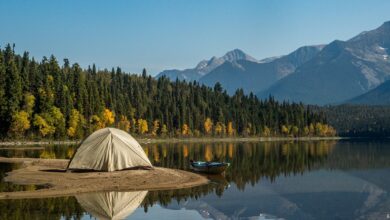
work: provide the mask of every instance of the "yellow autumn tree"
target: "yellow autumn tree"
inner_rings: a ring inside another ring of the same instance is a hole
[[[309,136],[310,134],[310,130],[308,126],[306,126],[303,128],[303,132],[304,136]]]
[[[316,123],[315,126],[315,134],[318,136],[323,136],[323,125],[320,123]]]
[[[122,115],[120,117],[120,121],[118,123],[118,128],[127,132],[129,131],[130,127],[130,122],[127,118],[126,116]]]
[[[309,132],[311,135],[315,135],[315,128],[313,124],[311,123],[309,126]]]
[[[336,132],[334,128],[328,125],[320,123],[316,123],[315,126],[315,134],[318,136],[332,136],[336,135]]]
[[[38,114],[35,114],[33,124],[34,126],[38,127],[40,133],[42,137],[53,134],[55,131],[55,127],[48,124],[48,123],[43,117]]]
[[[34,106],[35,106],[35,99],[34,95],[33,95],[30,93],[25,93],[23,99],[24,99],[23,103],[24,102],[23,108],[28,114],[30,116],[32,115]]]
[[[83,131],[86,121],[85,123],[85,119],[82,114],[81,115],[77,109],[72,109],[69,117],[68,124],[67,135],[71,138],[82,138],[84,131]]]
[[[113,124],[115,120],[115,113],[111,111],[112,110],[105,108],[107,109],[104,109],[102,116],[102,120],[105,126],[105,127],[109,126]]]
[[[211,119],[210,118],[206,118],[206,119],[204,123],[204,128],[205,132],[207,135],[211,134],[213,126],[213,123]]]
[[[144,133],[148,132],[148,126],[147,121],[142,119],[138,119],[137,123],[138,125],[138,133],[141,134],[146,134]]]
[[[194,129],[193,135],[196,137],[199,137],[201,134],[199,130],[198,129]]]
[[[299,136],[299,128],[297,126],[293,126],[291,130],[293,136],[295,137]]]
[[[97,115],[92,115],[90,119],[90,124],[93,132],[94,131],[95,131],[105,127],[105,124],[103,120]]]
[[[160,128],[160,124],[159,120],[154,120],[153,123],[152,134],[153,136],[157,136],[159,128]]]
[[[336,136],[337,133],[335,129],[331,126],[327,125],[327,129],[328,127],[326,134],[326,136]]]
[[[48,119],[46,119],[49,123],[50,125],[55,127],[55,133],[57,136],[61,136],[61,137],[66,135],[65,118],[63,114],[60,109],[54,106],[50,108],[50,111],[49,116],[45,117]]]
[[[248,136],[251,135],[252,131],[252,125],[253,124],[249,123],[248,124],[244,130],[243,133],[244,136]]]
[[[161,130],[161,134],[162,136],[166,136],[168,134],[168,130],[166,124],[163,124]]]
[[[72,109],[70,115],[68,122],[68,126],[69,124],[67,131],[67,135],[72,138],[75,137],[77,130],[77,128],[79,124],[79,113],[76,109]]]
[[[214,131],[216,135],[223,135],[223,129],[224,125],[220,122],[217,122],[215,126]]]
[[[189,135],[190,132],[188,131],[190,130],[188,125],[184,123],[182,127],[182,135],[186,136]]]
[[[29,115],[26,111],[18,111],[20,112],[16,112],[12,117],[12,120],[10,128],[10,132],[18,137],[23,135],[27,129],[28,130],[30,128],[30,124]]]
[[[232,122],[228,122],[227,129],[227,133],[229,136],[233,136],[235,132],[234,128],[233,127],[233,123]]]
[[[286,136],[290,135],[289,134],[289,129],[286,125],[282,125],[281,130],[282,134]]]
[[[269,137],[271,135],[271,131],[270,128],[269,128],[266,126],[264,126],[262,134],[262,136],[267,137]]]

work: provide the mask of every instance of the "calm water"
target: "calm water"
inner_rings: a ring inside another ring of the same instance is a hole
[[[180,144],[156,144],[144,145],[144,149],[154,165],[173,168],[188,169],[188,159],[228,161],[232,164],[224,176],[210,176],[211,184],[189,189],[162,191],[112,192],[82,194],[75,197],[68,197],[41,199],[0,200],[0,219],[105,219],[108,212],[116,214],[117,219],[287,219],[390,219],[390,156],[390,140],[345,140],[341,141],[244,143]],[[74,152],[74,146],[49,146],[44,149],[32,150],[0,150],[0,156],[15,157],[67,158]],[[0,191],[35,190],[40,186],[20,186],[0,181]],[[8,170],[17,169],[16,165],[0,164],[0,179]],[[115,205],[109,208],[112,201]]]

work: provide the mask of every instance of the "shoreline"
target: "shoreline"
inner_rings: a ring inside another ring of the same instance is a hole
[[[201,137],[179,138],[157,138],[133,137],[141,144],[166,143],[196,143],[219,142],[258,142],[281,141],[310,141],[329,140],[333,140],[350,139],[350,137],[341,137],[335,136],[337,137]],[[44,140],[42,141],[0,141],[0,150],[5,148],[1,148],[1,146],[15,146],[38,145],[64,145],[79,144],[82,140],[64,140],[58,141]]]
[[[69,160],[63,159],[47,159],[25,158],[10,158],[0,157],[0,162],[9,163],[21,163],[22,167],[7,173],[7,176],[3,179],[7,182],[22,185],[37,185],[50,186],[47,188],[30,191],[0,192],[0,199],[16,199],[39,198],[70,196],[81,193],[109,191],[134,191],[145,190],[150,191],[189,188],[202,185],[209,183],[209,180],[204,176],[190,172],[181,170],[156,167],[150,170],[143,170],[139,169],[131,170],[125,170],[110,172],[66,172],[66,168]]]

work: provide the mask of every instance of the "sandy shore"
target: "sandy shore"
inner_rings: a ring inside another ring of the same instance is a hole
[[[145,190],[155,190],[174,189],[190,187],[201,185],[208,183],[208,179],[200,175],[185,171],[157,167],[152,170],[128,170],[112,172],[84,172],[80,173],[70,172],[64,172],[69,160],[53,159],[15,158],[8,158],[0,157],[0,162],[13,163],[22,163],[23,167],[11,172],[5,177],[5,181],[17,184],[29,185],[32,184],[49,186],[49,188],[33,191],[7,192],[0,193],[0,199],[40,198],[62,196],[88,192],[107,191],[122,191]]]
[[[257,142],[280,141],[309,141],[328,140],[332,140],[347,139],[347,137],[200,137],[178,138],[153,138],[135,137],[140,144],[159,143],[196,143],[219,142]],[[0,146],[15,146],[48,145],[52,144],[59,145],[65,145],[78,144],[81,142],[78,140],[71,140],[67,141],[6,141],[0,142]]]

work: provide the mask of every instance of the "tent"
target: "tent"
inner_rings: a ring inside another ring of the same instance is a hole
[[[147,191],[117,192],[113,192],[108,192],[92,193],[76,195],[77,200],[84,210],[96,218],[100,220],[107,220],[124,219],[133,213],[140,205],[144,199],[147,194]]]
[[[113,128],[103,128],[93,133],[84,140],[79,147],[69,163],[68,168],[70,170],[85,170],[108,171],[114,171],[137,167],[152,167],[151,163],[140,145],[131,135],[124,131]]]

